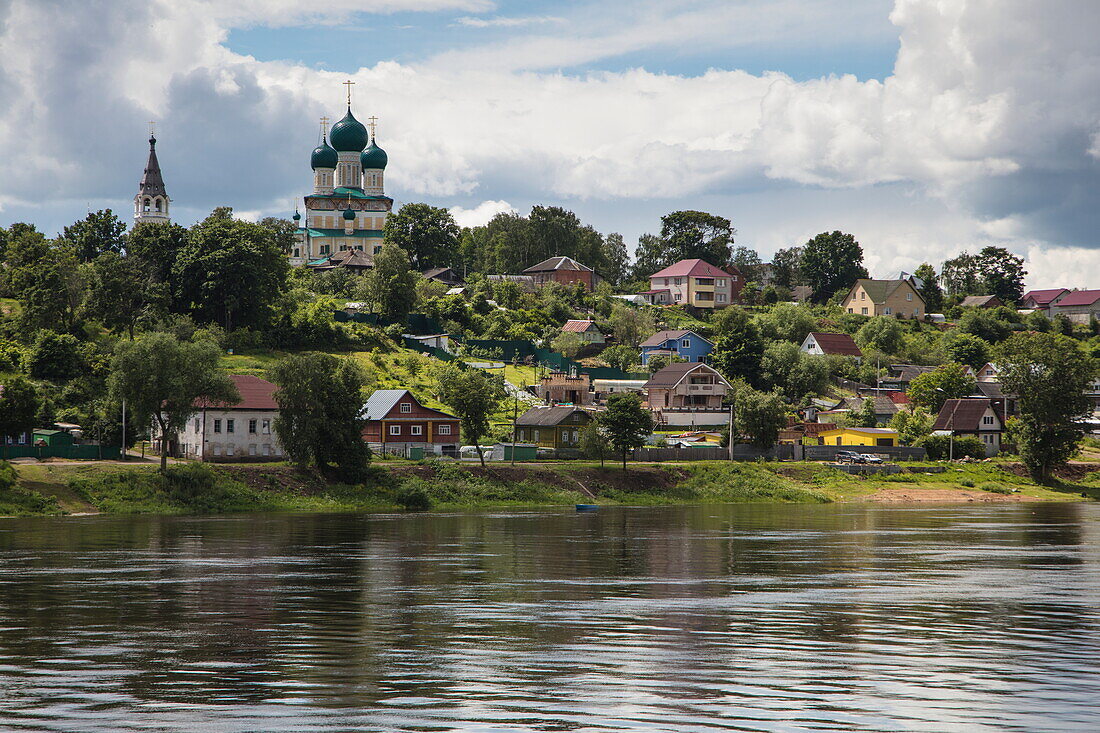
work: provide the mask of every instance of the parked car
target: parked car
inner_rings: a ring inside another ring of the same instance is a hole
[[[841,463],[861,463],[865,462],[862,455],[854,451],[844,450],[838,450],[835,455],[836,462]]]
[[[883,460],[879,457],[875,455],[871,454],[860,454],[861,459],[862,458],[864,463],[873,464],[882,464]]]

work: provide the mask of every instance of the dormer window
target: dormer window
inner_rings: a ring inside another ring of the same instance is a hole
[[[400,404],[400,413],[412,413],[412,407],[411,403],[404,402]]]

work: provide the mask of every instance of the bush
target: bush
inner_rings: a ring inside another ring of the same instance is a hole
[[[77,494],[104,512],[122,514],[153,513],[173,514],[186,513],[222,513],[271,510],[276,508],[270,499],[208,466],[199,463],[169,467],[164,474],[150,470],[132,470],[108,474],[99,474],[71,479],[70,486]]]
[[[47,497],[36,491],[18,486],[16,471],[12,465],[4,461],[0,461],[0,515],[62,514],[62,511],[55,497]]]
[[[394,502],[408,511],[426,511],[431,509],[433,503],[428,491],[427,482],[421,479],[409,479],[398,488]]]
[[[36,378],[54,381],[63,381],[81,374],[85,367],[84,360],[81,354],[80,342],[71,334],[61,334],[51,331],[40,331],[33,345],[23,358],[24,368],[29,375]]]
[[[948,459],[952,452],[950,437],[945,435],[929,435],[920,439],[916,444],[926,449],[930,460],[943,460]],[[978,438],[971,436],[954,438],[953,454],[956,459],[966,457],[977,459],[985,458],[985,444]]]

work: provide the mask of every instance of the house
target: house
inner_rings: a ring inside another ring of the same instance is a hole
[[[811,301],[814,292],[812,287],[807,285],[795,285],[791,290],[791,297],[792,301],[801,303]]]
[[[845,313],[872,316],[892,316],[917,318],[925,314],[925,302],[915,287],[911,278],[892,280],[880,280],[860,278],[852,287],[842,303]]]
[[[536,389],[538,397],[548,404],[552,405],[562,403],[577,405],[589,405],[593,403],[594,395],[590,390],[591,382],[589,374],[568,374],[561,372],[553,372],[547,376],[543,377]]]
[[[530,409],[517,418],[515,440],[562,452],[574,452],[580,449],[580,431],[593,419],[589,412],[574,406],[538,406]]]
[[[1091,318],[1100,318],[1100,290],[1077,290],[1071,291],[1060,298],[1057,302],[1050,305],[1047,311],[1050,317],[1065,315],[1074,323],[1087,324]]]
[[[168,447],[171,455],[208,462],[235,462],[280,460],[284,454],[274,427],[279,411],[274,395],[277,388],[275,384],[251,375],[231,375],[231,379],[242,399],[234,405],[213,404],[203,399],[194,404],[195,411],[186,421],[184,427]]]
[[[576,333],[585,343],[592,344],[601,344],[605,343],[605,338],[593,320],[581,320],[571,319],[566,321],[562,328],[562,333]]]
[[[963,307],[990,308],[1002,307],[1006,304],[995,295],[983,295],[979,296],[966,296],[960,304]]]
[[[862,358],[862,352],[850,334],[834,333],[811,332],[805,338],[800,348],[805,353],[815,355],[836,355],[852,357],[858,364]]]
[[[545,260],[524,270],[523,274],[532,277],[536,287],[552,283],[558,283],[564,285],[571,285],[582,282],[589,291],[594,290],[600,279],[593,269],[569,257],[557,256]]]
[[[874,412],[877,426],[886,426],[892,418],[900,409],[897,403],[889,395],[875,394],[864,397],[847,397],[841,400],[836,406],[829,410],[818,411],[818,420],[855,413],[862,409],[864,401],[870,399],[874,401]]]
[[[419,448],[428,453],[457,457],[460,444],[460,421],[454,416],[440,410],[426,407],[407,389],[383,389],[374,391],[363,406],[360,416],[365,422],[362,434],[363,439],[374,451],[400,453]]]
[[[677,330],[661,330],[640,344],[641,353],[640,357],[642,365],[647,365],[650,357],[656,354],[672,357],[677,357],[689,362],[705,362],[706,358],[713,349],[714,343],[691,330],[679,329]]]
[[[1065,288],[1057,288],[1053,289],[1033,290],[1025,292],[1021,300],[1021,308],[1029,310],[1037,310],[1046,314],[1051,306],[1057,304],[1063,297],[1072,291]]]
[[[493,274],[485,275],[485,279],[490,282],[514,282],[522,289],[529,292],[534,292],[537,286],[534,276],[528,275]]]
[[[724,307],[739,300],[744,281],[738,269],[732,265],[729,273],[700,259],[685,259],[650,275],[651,290],[646,293],[662,290],[668,290],[669,303],[712,309]]]
[[[646,385],[648,404],[658,424],[681,426],[719,425],[727,423],[726,411],[722,403],[730,387],[729,383],[715,370],[706,364],[690,362],[671,363],[652,375]]]
[[[983,398],[963,398],[959,399],[948,399],[938,413],[933,431],[949,431],[954,437],[971,436],[977,437],[985,444],[986,457],[996,455],[999,451],[1003,426],[1003,419],[991,400]]]
[[[643,394],[647,380],[643,379],[594,379],[592,383],[594,393],[596,401],[603,403],[608,395],[622,393],[631,393]]]
[[[935,371],[936,367],[919,365],[903,364],[890,364],[887,369],[887,375],[879,381],[879,387],[900,391],[906,391],[913,379],[922,374]]]
[[[822,445],[846,447],[864,446],[885,447],[896,447],[898,443],[897,432],[891,429],[883,428],[844,427],[823,431],[817,436],[821,439]]]
[[[346,269],[357,274],[364,274],[373,267],[373,256],[360,249],[344,249],[333,254],[324,256],[306,264],[307,269],[318,271],[325,271],[340,268]]]
[[[457,273],[453,268],[447,267],[436,267],[423,272],[422,277],[428,280],[442,283],[450,287],[461,287],[465,285],[464,278]]]
[[[979,368],[976,374],[976,380],[979,382],[999,382],[1001,369],[998,365],[990,362],[985,364]]]
[[[795,422],[779,432],[778,439],[779,443],[820,445],[822,443],[820,435],[827,431],[835,430],[837,426],[835,423],[805,422]]]
[[[637,297],[642,299],[646,303],[653,305],[668,305],[672,303],[672,297],[671,290],[667,288],[661,289],[651,289],[637,294]]]

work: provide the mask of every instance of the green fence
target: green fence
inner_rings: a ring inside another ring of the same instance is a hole
[[[118,460],[121,456],[120,447],[83,444],[46,446],[41,447],[22,445],[0,445],[0,461],[15,458],[59,458],[77,460]]]

